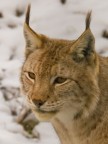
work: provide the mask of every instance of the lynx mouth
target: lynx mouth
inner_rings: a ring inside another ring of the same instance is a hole
[[[34,106],[31,107],[32,111],[33,111],[37,113],[44,114],[54,114],[58,113],[58,110],[56,109],[44,109],[40,107],[41,108],[33,107]]]
[[[59,111],[56,110],[48,111],[40,109],[33,109],[33,111],[34,111],[45,114],[50,113],[57,113]]]
[[[38,109],[32,109],[36,117],[39,121],[50,121],[57,113],[57,111],[46,111]]]

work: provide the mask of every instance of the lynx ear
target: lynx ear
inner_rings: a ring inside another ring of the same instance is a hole
[[[27,47],[26,51],[26,55],[28,55],[32,52],[38,48],[40,48],[42,43],[41,37],[42,36],[38,34],[31,29],[29,25],[30,10],[30,5],[28,5],[27,12],[26,11],[26,16],[24,26],[24,34],[26,42],[26,49]]]
[[[72,47],[72,51],[71,49],[73,59],[78,62],[83,61],[81,60],[87,59],[85,60],[92,58],[92,56],[94,56],[93,54],[95,50],[94,51],[95,40],[93,35],[90,29],[91,13],[90,11],[87,15],[86,20],[86,28],[82,35],[77,39]]]

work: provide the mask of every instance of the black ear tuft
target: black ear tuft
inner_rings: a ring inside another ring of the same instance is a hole
[[[42,36],[41,35],[36,33],[29,25],[30,11],[31,5],[29,4],[27,8],[25,20],[24,25],[24,35],[26,43],[26,57],[28,57],[28,55],[36,50],[36,49],[41,47],[43,41],[42,40]]]
[[[91,17],[91,13],[93,12],[89,11],[87,14],[86,19],[86,30],[90,27]]]
[[[25,20],[25,23],[29,25],[30,13],[31,5],[29,4],[27,8]]]
[[[82,34],[74,43],[70,50],[71,54],[72,54],[73,60],[77,61],[75,62],[80,62],[84,60],[85,61],[90,61],[94,58],[95,48],[95,39],[90,29],[91,15],[91,11],[87,13],[86,20],[86,28],[84,32]]]

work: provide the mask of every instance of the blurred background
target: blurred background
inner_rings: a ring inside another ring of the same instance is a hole
[[[91,29],[95,37],[96,41],[96,49],[98,53],[104,56],[108,56],[108,0],[47,0],[0,0],[0,144],[45,144],[60,144],[59,140],[51,124],[49,123],[39,123],[36,119],[31,112],[31,110],[27,107],[26,102],[24,96],[20,92],[20,84],[19,80],[20,70],[22,64],[24,60],[25,42],[23,35],[23,26],[25,15],[26,8],[29,2],[31,4],[31,10],[30,25],[36,32],[47,35],[53,38],[59,38],[72,40],[78,38],[85,29],[85,21],[86,13],[90,10],[92,10],[92,16]]]

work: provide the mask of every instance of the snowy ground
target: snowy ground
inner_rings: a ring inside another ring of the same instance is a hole
[[[20,68],[24,59],[24,44],[25,44],[23,36],[23,30],[24,14],[27,5],[30,1],[32,5],[31,14],[31,25],[33,29],[40,33],[42,33],[54,38],[73,39],[77,38],[83,31],[85,27],[85,15],[88,10],[92,10],[92,19],[91,28],[93,33],[96,38],[96,48],[97,52],[102,54],[106,56],[108,55],[108,39],[101,36],[104,30],[108,30],[108,0],[67,0],[67,3],[65,5],[61,5],[60,0],[0,0],[0,144],[42,144],[59,144],[59,140],[52,127],[49,123],[42,123],[38,124],[35,128],[40,134],[40,139],[33,138],[29,138],[25,137],[23,127],[15,122],[15,118],[21,110],[25,102],[19,91],[19,76]]]

